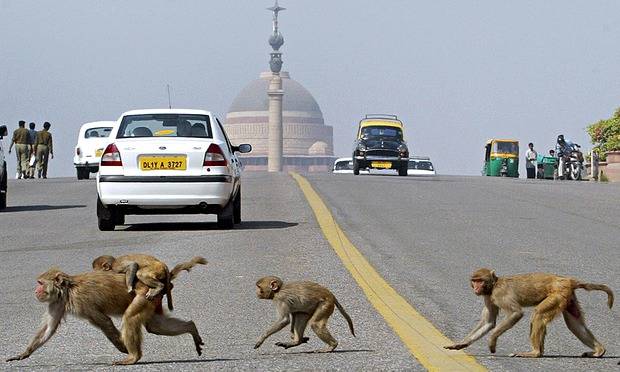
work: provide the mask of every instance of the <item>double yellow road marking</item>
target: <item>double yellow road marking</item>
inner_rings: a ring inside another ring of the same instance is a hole
[[[443,345],[453,343],[417,311],[386,282],[349,240],[334,219],[331,213],[320,197],[305,178],[296,173],[291,173],[292,177],[297,181],[315,215],[319,225],[328,241],[365,294],[371,303],[393,329],[413,355],[424,367],[431,371],[486,371],[485,367],[481,365],[471,356],[461,351],[450,351],[443,349]]]

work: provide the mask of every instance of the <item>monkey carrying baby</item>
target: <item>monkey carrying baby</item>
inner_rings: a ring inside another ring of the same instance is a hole
[[[331,352],[337,347],[338,343],[332,336],[327,328],[327,322],[336,307],[345,318],[354,337],[355,335],[352,320],[332,293],[326,288],[312,282],[305,281],[288,283],[284,284],[280,278],[273,276],[260,278],[256,283],[256,292],[259,299],[274,300],[280,318],[259,338],[254,347],[255,349],[259,348],[266,339],[291,323],[292,342],[279,342],[275,344],[286,349],[300,345],[307,342],[308,338],[303,335],[308,323],[319,338],[329,346],[316,352]]]
[[[497,340],[499,336],[514,326],[524,315],[522,307],[536,306],[531,320],[530,337],[532,352],[510,354],[519,357],[541,357],[544,352],[544,342],[547,324],[561,313],[569,330],[583,343],[594,351],[583,353],[582,357],[602,357],[606,350],[586,326],[583,312],[575,294],[575,289],[598,290],[607,292],[607,306],[612,309],[614,298],[612,290],[607,285],[586,283],[573,278],[544,273],[536,273],[524,274],[506,277],[497,277],[494,271],[482,267],[471,275],[470,283],[476,295],[483,296],[485,305],[482,312],[481,320],[461,342],[448,346],[444,348],[457,350],[465,348],[492,330],[488,344],[491,353],[495,353]],[[506,317],[496,326],[496,321],[500,310],[506,311]]]
[[[149,287],[146,297],[149,301],[158,296],[164,289],[167,298],[168,310],[173,311],[173,303],[171,293],[172,287],[170,272],[166,264],[152,256],[143,254],[130,254],[116,257],[105,255],[96,258],[92,263],[92,268],[96,271],[112,271],[118,273],[124,273],[126,276],[126,285],[129,294],[134,291],[136,283],[136,278],[145,285]],[[201,257],[195,257],[186,264],[191,267],[197,264],[207,264],[207,261]]]

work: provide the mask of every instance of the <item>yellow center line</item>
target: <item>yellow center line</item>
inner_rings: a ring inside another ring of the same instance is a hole
[[[291,176],[296,180],[314,213],[320,227],[325,237],[342,261],[345,266],[361,288],[371,303],[393,329],[413,355],[428,371],[486,371],[485,367],[478,363],[475,358],[461,351],[450,351],[442,347],[453,342],[445,336],[417,311],[387,283],[365,258],[362,254],[349,240],[337,223],[321,198],[306,179],[297,173],[291,172]]]

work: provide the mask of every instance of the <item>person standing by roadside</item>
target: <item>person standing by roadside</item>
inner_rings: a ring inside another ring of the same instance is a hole
[[[17,167],[16,179],[27,178],[27,173],[29,165],[29,155],[32,150],[32,145],[29,141],[29,131],[25,127],[25,121],[21,120],[18,124],[18,128],[14,131],[11,143],[9,147],[9,155],[11,152],[13,145],[15,145],[17,160]]]
[[[526,165],[527,177],[528,179],[533,178],[531,179],[535,178],[536,172],[536,167],[537,153],[534,149],[534,147],[533,143],[529,143],[528,145],[529,149],[527,151],[525,155]]]
[[[37,131],[35,129],[36,125],[33,121],[29,125],[29,142],[33,147],[32,146],[32,151],[30,151],[29,158],[29,167],[27,173],[27,178],[31,178],[33,179],[35,175],[35,167],[36,163],[33,158],[37,159],[36,158],[36,154],[34,150],[34,144],[36,140]]]
[[[47,171],[49,156],[53,159],[54,158],[53,151],[53,147],[52,136],[48,129],[52,126],[49,122],[45,122],[43,126],[43,130],[38,132],[37,135],[34,148],[35,149],[38,178],[47,178]]]

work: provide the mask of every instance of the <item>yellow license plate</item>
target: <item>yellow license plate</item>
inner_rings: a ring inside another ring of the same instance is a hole
[[[144,171],[161,170],[187,170],[186,156],[182,156],[139,156],[139,165],[140,169]]]
[[[97,157],[101,157],[103,153],[103,149],[97,149],[96,152],[95,156]]]
[[[376,168],[383,168],[388,169],[392,167],[392,163],[390,162],[382,162],[376,161],[378,162],[371,162],[371,167]]]

